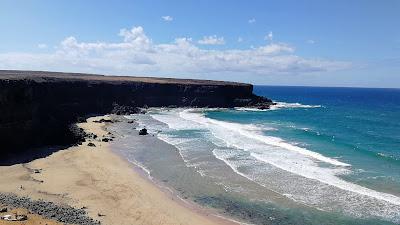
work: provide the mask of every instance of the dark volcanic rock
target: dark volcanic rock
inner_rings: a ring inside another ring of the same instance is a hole
[[[144,128],[139,131],[139,135],[147,135],[148,133],[146,128]]]
[[[98,123],[113,123],[113,121],[109,119],[107,119],[101,118],[103,119],[93,121],[93,122]]]
[[[144,112],[138,107],[128,106],[123,106],[116,104],[114,104],[114,107],[112,111],[111,112],[112,114],[121,115],[126,115],[142,113]]]
[[[42,200],[32,200],[26,197],[19,197],[13,194],[6,194],[0,193],[0,203],[17,208],[25,208],[32,212],[42,216],[46,218],[55,220],[59,222],[68,224],[97,225],[101,222],[96,221],[89,217],[86,212],[82,209],[76,209],[69,206],[63,206],[57,205],[52,202],[46,202]]]
[[[94,139],[98,138],[97,137],[97,135],[92,133],[87,133],[86,135],[85,133],[85,138]]]
[[[109,138],[102,138],[102,142],[106,142],[113,141],[113,139]]]
[[[93,143],[91,142],[87,144],[89,147],[95,147],[97,146]]]
[[[185,80],[161,78],[127,77],[63,73],[24,71],[0,71],[0,133],[1,153],[18,153],[35,147],[69,145],[83,142],[84,135],[81,130],[71,125],[86,118],[91,115],[107,114],[113,112],[117,114],[126,114],[138,112],[138,108],[149,107],[164,107],[168,106],[179,107],[185,106],[190,107],[231,107],[268,105],[273,103],[269,100],[252,94],[253,86],[249,84],[203,80]]]

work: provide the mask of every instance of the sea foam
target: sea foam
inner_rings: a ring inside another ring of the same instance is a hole
[[[206,118],[202,115],[198,113],[191,113],[187,110],[186,110],[179,113],[180,117],[187,120],[191,121],[195,123],[200,123],[210,128],[218,128],[218,127],[232,131],[251,140],[251,139],[259,141],[264,143],[270,145],[283,148],[288,150],[293,151],[314,159],[334,165],[339,166],[350,166],[349,164],[341,162],[337,160],[332,158],[326,157],[318,153],[296,146],[290,144],[285,142],[281,139],[277,137],[267,136],[261,134],[260,130],[257,126],[253,125],[241,125],[241,124],[219,121],[212,119]]]
[[[235,110],[242,111],[250,111],[259,112],[271,110],[285,109],[296,108],[320,108],[324,106],[320,105],[310,105],[298,103],[294,103],[280,102],[274,101],[275,105],[271,105],[269,109],[262,109],[247,107],[235,107]]]
[[[272,110],[276,109],[287,108],[320,108],[324,106],[320,105],[310,105],[298,103],[294,103],[280,102],[276,102],[275,101],[276,105],[272,105],[271,108]]]

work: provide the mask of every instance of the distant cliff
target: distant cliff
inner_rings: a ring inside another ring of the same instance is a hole
[[[249,84],[215,81],[136,77],[109,76],[67,73],[31,71],[0,71],[0,147],[2,152],[14,152],[28,148],[53,145],[66,145],[76,143],[78,137],[73,132],[71,125],[80,119],[95,114],[104,114],[109,113],[118,106],[131,108],[144,106],[153,107],[169,106],[174,107],[188,106],[193,107],[223,107],[252,106],[269,107],[271,100],[253,95],[253,86]]]

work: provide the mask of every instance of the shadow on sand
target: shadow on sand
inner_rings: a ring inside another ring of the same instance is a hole
[[[0,166],[11,166],[16,164],[27,163],[37,159],[44,158],[60,150],[63,150],[71,146],[50,146],[52,147],[48,147],[34,148],[15,153],[9,153],[4,155],[0,157]]]

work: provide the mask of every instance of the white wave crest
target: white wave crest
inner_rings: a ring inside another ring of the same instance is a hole
[[[323,106],[321,105],[310,105],[298,103],[294,103],[280,102],[276,102],[275,101],[276,105],[272,105],[270,108],[270,110],[274,110],[288,108],[320,108]]]
[[[320,105],[309,105],[298,103],[277,102],[275,102],[274,100],[275,105],[271,105],[269,109],[262,109],[247,107],[235,107],[235,110],[240,111],[248,111],[259,112],[271,110],[285,109],[292,108],[320,108],[324,106]]]
[[[307,178],[317,180],[321,182],[344,190],[353,192],[389,202],[396,205],[400,205],[400,198],[393,195],[372,190],[340,179],[337,175],[345,174],[351,172],[345,168],[352,166],[351,165],[310,150],[296,146],[286,142],[280,138],[262,135],[255,125],[245,125],[215,120],[206,117],[202,114],[198,112],[194,113],[189,110],[184,110],[178,114],[182,119],[203,125],[209,129],[216,137],[221,139],[226,142],[227,146],[233,147],[249,151],[253,157],[287,171]],[[326,167],[321,167],[316,163],[323,162],[335,166],[334,168]],[[274,147],[268,149],[268,145]]]
[[[256,108],[242,107],[235,107],[234,109],[238,111],[250,111],[259,112],[266,111],[269,109],[260,109]]]
[[[195,123],[200,123],[207,126],[214,125],[219,126],[225,129],[236,132],[243,136],[250,139],[254,139],[262,142],[266,144],[282,148],[299,153],[308,157],[337,166],[350,166],[350,165],[328,157],[326,157],[318,153],[296,146],[290,144],[277,137],[265,136],[259,133],[255,133],[250,131],[261,131],[258,127],[254,125],[244,125],[214,120],[214,119],[205,118],[202,114],[196,113],[192,113],[188,110],[184,110],[178,114],[184,119],[191,121]]]
[[[393,221],[399,221],[400,197],[390,194],[373,190],[345,180],[339,176],[351,172],[349,164],[336,157],[329,157],[288,142],[280,138],[266,135],[262,132],[268,128],[253,124],[244,124],[221,121],[205,117],[204,110],[196,109],[177,109],[150,115],[153,119],[168,125],[169,129],[176,130],[195,130],[204,135],[203,142],[212,142],[215,149],[212,152],[215,157],[223,161],[236,173],[271,190],[287,196],[292,199],[314,207],[329,210],[337,210],[342,209],[350,214],[362,217],[366,215],[387,218]],[[177,136],[178,139],[169,137],[167,133],[157,135],[171,144],[180,147],[179,153],[186,163],[191,166],[193,159],[192,153],[200,148],[203,138],[196,136]],[[260,167],[254,167],[254,162],[265,169],[257,171]],[[268,173],[268,170],[280,172]],[[209,175],[212,171],[205,170]],[[185,143],[189,138],[191,142]],[[245,154],[247,158],[241,158]]]

